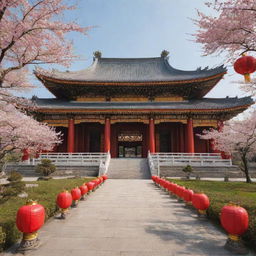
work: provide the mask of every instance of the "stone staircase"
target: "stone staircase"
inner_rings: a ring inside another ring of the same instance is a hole
[[[110,162],[109,168],[107,174],[109,178],[114,179],[150,179],[150,173],[147,160],[146,158],[141,159],[127,158],[124,159],[120,158],[112,158]]]

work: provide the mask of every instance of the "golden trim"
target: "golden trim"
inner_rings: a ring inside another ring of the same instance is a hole
[[[155,119],[155,124],[157,124],[169,122],[173,123],[176,122],[186,124],[187,122],[187,120],[179,119],[172,119],[163,118],[159,119]]]
[[[169,97],[167,96],[165,97],[156,97],[155,96],[154,101],[159,102],[180,102],[184,101],[184,97],[178,96]]]
[[[217,124],[218,120],[201,120],[195,119],[197,120],[193,120],[193,127],[197,127],[210,126],[216,128],[217,128],[218,125]]]
[[[147,97],[138,97],[128,96],[126,97],[111,97],[111,102],[147,102],[149,101]]]
[[[102,102],[106,101],[105,97],[77,97],[76,101],[79,102]]]
[[[23,233],[23,240],[28,241],[33,240],[37,238],[38,234],[37,232],[32,232],[34,233]]]
[[[228,237],[229,239],[235,241],[239,241],[239,237],[240,236],[236,235],[229,234]]]
[[[206,215],[206,210],[202,210],[200,209],[198,210],[199,214],[204,215]]]
[[[111,119],[111,124],[122,123],[126,123],[133,122],[140,123],[149,124],[149,120],[147,119],[143,119],[137,118],[125,119],[119,118],[117,119]]]

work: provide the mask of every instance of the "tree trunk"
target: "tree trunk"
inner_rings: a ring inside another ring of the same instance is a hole
[[[250,177],[249,172],[248,163],[246,155],[243,154],[242,156],[243,168],[244,166],[243,170],[245,174],[246,178],[246,183],[252,183],[252,181]]]

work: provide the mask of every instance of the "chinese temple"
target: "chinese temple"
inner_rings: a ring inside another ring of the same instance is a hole
[[[62,72],[55,70],[50,71],[42,70],[35,71],[35,75],[56,98],[43,99],[35,98],[34,100],[37,105],[37,118],[63,133],[63,143],[56,148],[55,152],[110,152],[112,157],[146,157],[148,152],[173,152],[206,153],[214,152],[209,141],[200,139],[197,135],[205,129],[212,127],[216,128],[221,126],[224,120],[228,120],[247,109],[254,102],[250,97],[238,98],[208,98],[204,97],[223,77],[226,73],[226,68],[222,66],[210,69],[206,68],[193,71],[187,71],[176,69],[169,64],[167,52],[163,51],[160,57],[150,58],[102,58],[100,52],[96,52],[91,67],[75,72],[70,71]]]

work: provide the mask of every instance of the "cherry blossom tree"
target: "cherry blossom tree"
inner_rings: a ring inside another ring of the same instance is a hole
[[[75,23],[64,23],[62,20],[63,13],[68,10],[72,10],[76,6],[68,6],[64,4],[64,0],[1,0],[0,3],[0,88],[11,88],[26,87],[30,85],[28,78],[28,70],[27,66],[31,64],[60,64],[66,66],[70,64],[71,60],[75,57],[72,51],[72,42],[66,39],[65,36],[68,32],[76,31],[85,34],[89,27],[82,28]]]
[[[72,50],[72,42],[66,39],[66,34],[70,32],[77,32],[86,34],[88,27],[83,28],[73,22],[67,23],[63,21],[64,12],[74,9],[76,6],[64,4],[69,1],[59,0],[0,0],[0,160],[9,151],[27,149],[32,153],[41,150],[51,150],[56,143],[60,143],[59,135],[51,128],[39,123],[31,117],[27,116],[24,111],[34,107],[31,102],[17,98],[13,94],[13,90],[23,90],[33,87],[29,78],[30,72],[29,65],[53,64],[58,64],[68,66],[75,57]]]
[[[60,134],[56,133],[54,129],[49,127],[45,124],[38,122],[31,117],[26,115],[20,111],[18,111],[12,104],[8,104],[4,106],[2,105],[0,109],[0,161],[4,158],[6,154],[14,152],[19,152],[23,150],[23,149],[27,149],[29,153],[33,155],[41,151],[50,151],[54,145],[61,143]]]
[[[220,131],[213,129],[204,131],[200,138],[210,140],[208,139],[214,140],[214,145],[215,149],[222,151],[230,155],[234,153],[238,155],[241,161],[241,165],[240,166],[241,170],[245,173],[246,179],[248,183],[252,182],[249,174],[249,170],[248,161],[255,155],[256,149],[256,111],[253,111],[247,118],[243,120],[232,120],[225,122],[223,127]]]
[[[227,61],[233,62],[242,54],[248,52],[252,53],[256,51],[256,33],[255,29],[256,23],[256,0],[214,0],[206,2],[206,5],[213,10],[215,15],[208,15],[199,11],[198,12],[199,19],[194,21],[198,27],[198,31],[195,33],[196,42],[201,43],[203,46],[204,55],[226,53]],[[241,82],[241,89],[252,94],[256,95],[256,84],[254,80],[249,85]]]

